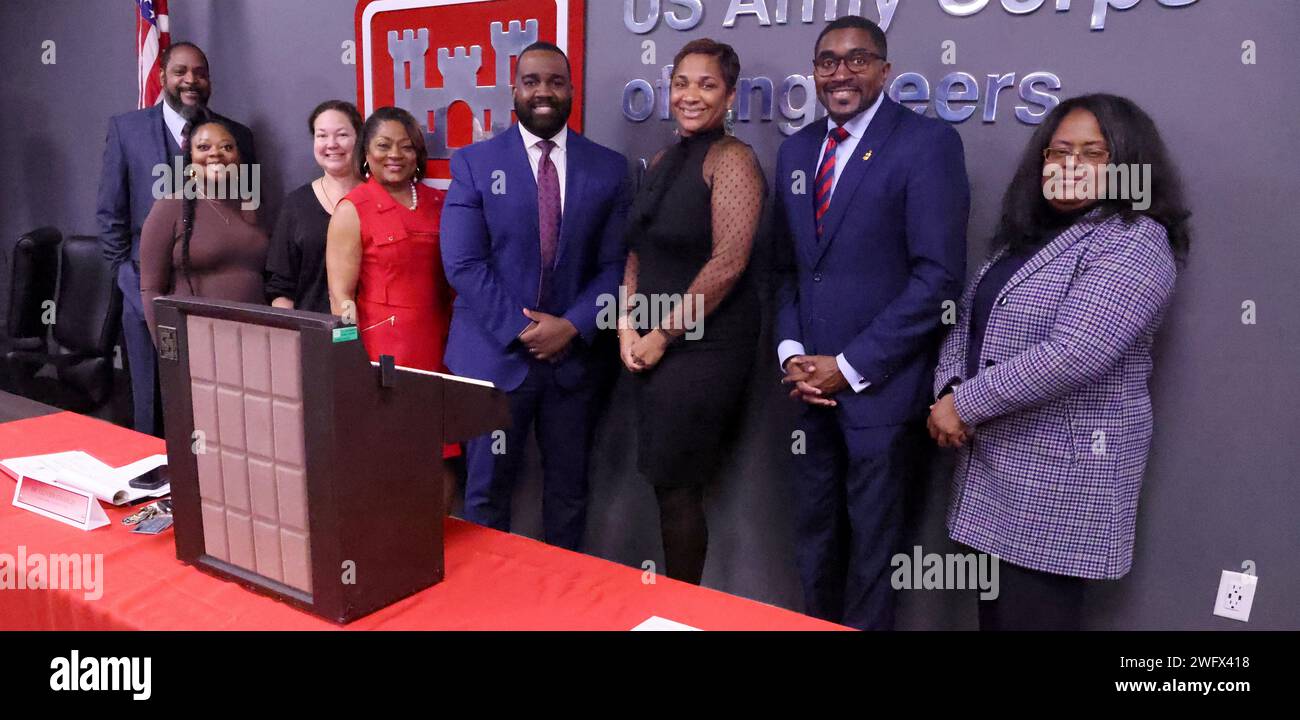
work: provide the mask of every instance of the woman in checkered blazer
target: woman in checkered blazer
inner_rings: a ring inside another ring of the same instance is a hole
[[[1150,117],[1127,98],[1099,94],[1070,99],[1053,110],[1033,135],[1006,196],[994,253],[960,299],[958,323],[944,343],[935,377],[935,402],[928,422],[931,434],[941,446],[958,448],[947,523],[952,540],[1001,558],[998,598],[979,602],[981,629],[1078,629],[1086,581],[1121,578],[1131,567],[1139,491],[1153,432],[1148,382],[1152,369],[1151,346],[1175,287],[1176,263],[1188,246],[1187,216],[1177,172]]]

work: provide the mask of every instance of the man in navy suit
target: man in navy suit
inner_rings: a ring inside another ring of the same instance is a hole
[[[139,268],[140,231],[154,202],[154,186],[160,176],[154,170],[162,165],[172,174],[174,159],[181,155],[186,108],[206,105],[211,91],[207,58],[193,43],[179,42],[162,51],[161,66],[162,103],[110,118],[97,203],[99,236],[104,255],[113,268],[124,297],[122,316],[124,342],[130,370],[134,410],[134,428],[141,433],[160,434],[161,416],[157,389],[156,356],[141,303]],[[247,127],[233,122],[242,164],[255,165],[253,136]]]
[[[544,477],[543,514],[545,541],[569,549],[578,549],[585,529],[588,455],[598,360],[591,352],[603,299],[617,295],[625,258],[623,234],[629,196],[626,158],[567,129],[573,93],[567,57],[554,44],[536,43],[519,54],[513,99],[519,123],[494,138],[461,149],[451,160],[452,181],[443,208],[440,239],[445,272],[456,293],[445,361],[455,374],[489,380],[509,394],[513,426],[467,443],[466,519],[497,529],[509,530],[511,492],[524,457],[529,429],[536,423]]]
[[[779,238],[778,355],[791,396],[805,403],[796,423],[804,444],[796,443],[794,486],[798,545],[796,554],[808,614],[862,629],[891,629],[895,602],[889,579],[891,558],[900,548],[903,490],[914,477],[928,403],[929,381],[947,302],[958,299],[964,278],[969,194],[962,143],[953,128],[900,106],[883,92],[890,71],[885,35],[875,23],[854,15],[827,24],[815,48],[814,71],[817,94],[830,116],[801,129],[780,147],[776,175]]]

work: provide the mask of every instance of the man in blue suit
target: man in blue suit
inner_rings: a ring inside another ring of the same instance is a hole
[[[97,204],[99,236],[105,258],[111,264],[124,297],[122,316],[124,342],[131,375],[135,430],[145,433],[161,434],[161,414],[157,389],[156,356],[141,303],[139,267],[140,232],[154,201],[154,186],[160,176],[154,170],[162,165],[172,174],[174,159],[181,155],[186,108],[206,105],[211,92],[207,58],[193,43],[179,42],[164,50],[160,59],[163,102],[150,107],[114,116],[109,123]],[[253,135],[245,126],[233,122],[242,164],[255,164]]]
[[[461,149],[451,160],[452,181],[443,209],[440,241],[446,274],[456,293],[445,361],[455,374],[489,380],[509,394],[513,427],[468,442],[465,518],[496,529],[509,530],[511,493],[523,460],[530,428],[536,423],[544,477],[543,514],[545,541],[569,549],[578,549],[585,529],[588,457],[598,360],[592,351],[602,299],[616,296],[625,260],[623,233],[629,198],[626,158],[567,129],[573,94],[567,57],[554,44],[536,43],[519,54],[513,99],[519,123],[496,137]]]
[[[962,144],[957,133],[945,124],[910,111],[885,96],[884,89],[890,71],[885,35],[875,23],[854,15],[828,23],[817,43],[814,62],[815,88],[830,117],[813,123],[782,143],[776,171],[778,227],[778,356],[792,397],[805,403],[797,423],[804,445],[795,444],[797,558],[808,614],[862,629],[891,629],[895,602],[889,579],[890,560],[900,547],[903,490],[914,478],[935,354],[947,301],[959,298],[964,276],[969,195]]]

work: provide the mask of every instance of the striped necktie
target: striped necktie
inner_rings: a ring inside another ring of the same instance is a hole
[[[816,205],[816,219],[818,240],[821,240],[824,231],[823,220],[830,207],[835,179],[836,157],[838,146],[846,140],[850,134],[844,127],[832,129],[827,137],[825,152],[817,174],[815,199]]]

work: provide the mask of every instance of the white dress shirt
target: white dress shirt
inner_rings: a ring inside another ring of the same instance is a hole
[[[832,198],[843,171],[851,161],[858,145],[866,130],[883,102],[884,94],[883,89],[874,104],[869,108],[842,125],[849,133],[849,137],[836,148],[836,163],[833,170]],[[871,385],[848,362],[842,353],[835,357],[838,367],[854,391],[860,393]],[[787,360],[793,356],[806,354],[805,348],[801,341],[791,339],[784,339],[779,343],[778,350],[779,364],[783,369]],[[828,121],[827,137],[822,143],[817,167],[820,167],[825,154],[831,131],[838,127],[833,121]]]
[[[566,147],[569,130],[566,126],[550,139],[555,145],[550,154],[550,158],[556,170],[559,183],[561,209],[562,213],[565,208],[567,164],[566,160],[567,152]],[[535,182],[537,178],[543,151],[539,144],[545,139],[530,132],[521,122],[518,126],[524,143]]]
[[[184,148],[182,140],[182,133],[183,129],[186,124],[186,120],[163,99],[161,103],[163,107],[163,116],[165,124],[167,128],[176,142],[178,148]]]

